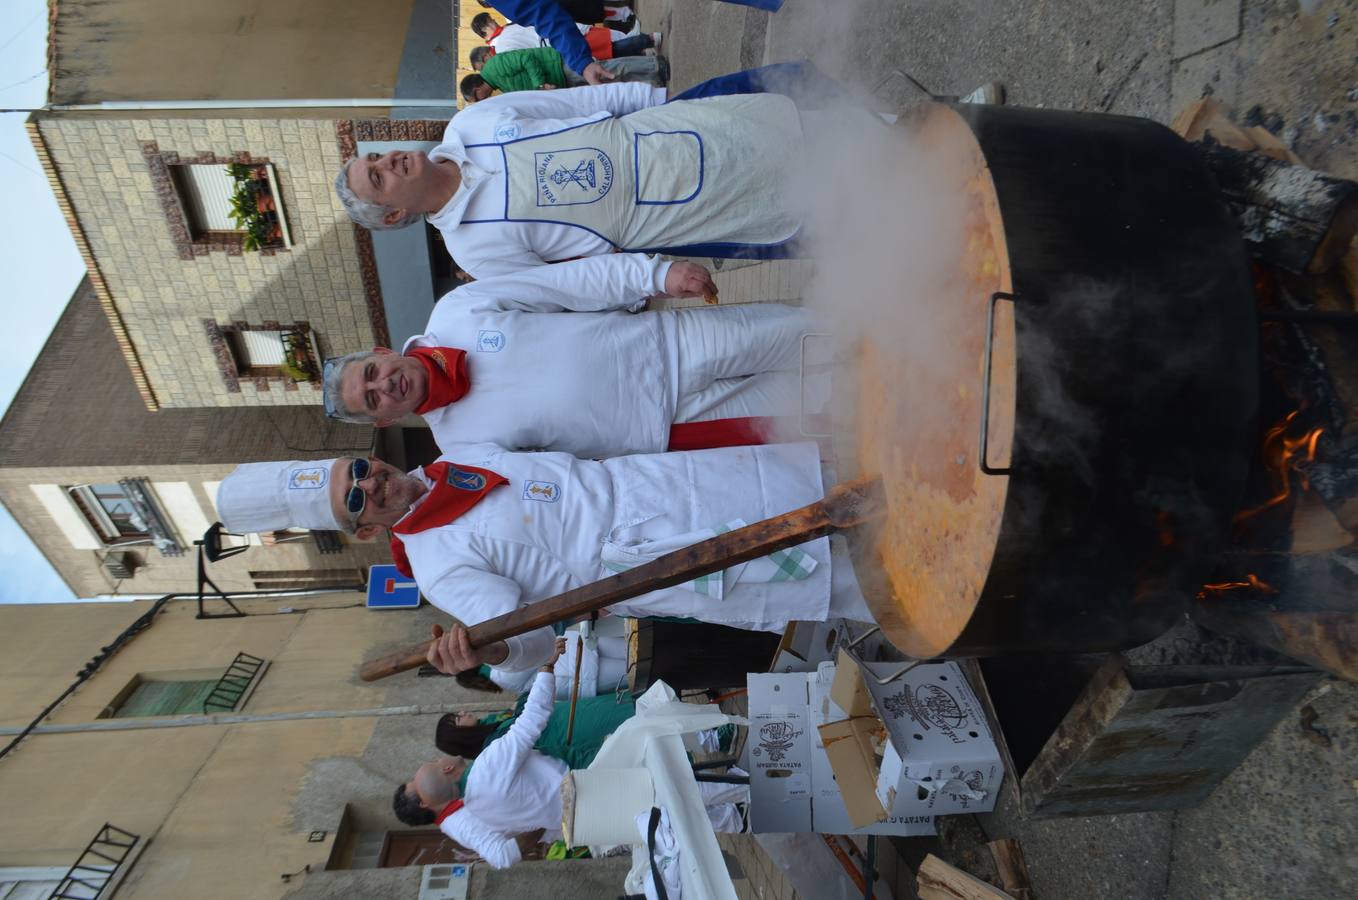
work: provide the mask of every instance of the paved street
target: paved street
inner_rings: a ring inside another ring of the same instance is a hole
[[[1358,169],[1358,3],[1280,0],[1127,0],[1121,3],[1068,0],[841,0],[789,0],[778,15],[707,0],[637,0],[645,28],[664,30],[675,90],[742,67],[809,58],[831,75],[880,99],[880,109],[906,106],[922,98],[910,77],[936,95],[958,95],[992,78],[1006,83],[1009,104],[1145,116],[1166,124],[1187,104],[1209,93],[1233,107],[1237,120],[1267,126],[1313,167],[1355,179]],[[1328,732],[1324,742],[1305,732],[1291,713],[1204,805],[1183,812],[1025,822],[1008,801],[992,814],[947,830],[951,856],[984,876],[990,861],[973,849],[981,837],[1019,837],[1025,849],[1039,899],[1094,898],[1328,898],[1346,895],[1358,881],[1358,863],[1352,853],[1358,827],[1358,686],[1327,679],[1307,700]],[[720,276],[724,300],[793,299],[810,263],[727,265]],[[728,843],[747,876],[738,883],[742,898],[796,896],[751,839],[737,838]],[[881,867],[896,896],[912,896],[910,859],[923,851],[899,840]]]

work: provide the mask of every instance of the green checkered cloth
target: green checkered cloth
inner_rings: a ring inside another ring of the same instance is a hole
[[[765,583],[805,580],[815,570],[817,563],[813,557],[796,547],[791,547],[768,555],[733,568],[704,575],[687,582],[688,587],[699,595],[720,599],[724,596],[726,572],[737,571],[738,576],[733,582],[741,580]],[[734,520],[724,525],[713,528],[708,536],[720,535],[745,526],[744,520]],[[609,560],[603,560],[604,567],[615,573],[624,571],[632,567]]]

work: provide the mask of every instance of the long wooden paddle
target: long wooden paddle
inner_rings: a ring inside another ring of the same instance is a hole
[[[875,518],[886,511],[880,477],[872,476],[835,486],[820,501],[779,516],[736,529],[667,554],[652,561],[604,579],[522,607],[467,629],[471,646],[480,647],[562,621],[657,590],[667,588]],[[363,681],[372,681],[422,666],[432,641],[427,641],[364,663],[359,672]]]

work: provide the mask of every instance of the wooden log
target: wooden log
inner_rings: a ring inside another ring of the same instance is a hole
[[[1193,619],[1209,630],[1264,646],[1304,663],[1358,684],[1358,612],[1347,610],[1306,610],[1274,609],[1255,598],[1217,597],[1198,598],[1190,611]],[[1271,602],[1276,605],[1280,598],[1272,598]]]
[[[989,842],[987,846],[996,864],[1004,890],[1017,900],[1033,900],[1034,896],[1032,891],[1031,880],[1021,846],[1016,839],[1008,838]]]
[[[921,900],[1016,900],[1011,895],[948,864],[930,853],[922,863],[917,875],[917,890]]]
[[[480,623],[468,629],[471,646],[480,647],[562,621],[736,565],[878,517],[886,512],[880,477],[870,476],[833,487],[823,500],[776,517],[749,525],[680,549],[616,575],[516,609],[504,615]],[[372,681],[422,666],[431,640],[364,663],[359,672],[363,681]]]
[[[1171,129],[1188,141],[1197,142],[1210,138],[1221,144],[1242,151],[1256,150],[1257,143],[1247,132],[1231,120],[1229,107],[1214,98],[1208,97],[1194,102],[1179,113],[1170,125]]]
[[[1258,154],[1229,147],[1210,138],[1197,145],[1240,226],[1243,237],[1255,257],[1293,272],[1315,274],[1329,271],[1342,259],[1358,229],[1358,184]]]

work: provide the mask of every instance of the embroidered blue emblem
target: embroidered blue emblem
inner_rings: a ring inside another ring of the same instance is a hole
[[[503,333],[497,330],[480,330],[478,334],[476,348],[478,352],[498,352],[502,350],[506,343],[506,339]]]
[[[536,206],[552,206],[582,205],[596,202],[608,193],[614,181],[614,166],[609,156],[596,148],[586,148],[534,153],[534,171],[537,188]]]
[[[450,467],[446,476],[446,483],[457,489],[468,491],[478,491],[485,487],[486,481],[485,476],[479,473],[471,472]]]
[[[287,486],[289,490],[312,490],[324,488],[328,483],[329,472],[328,467],[317,467],[297,468],[290,470]]]
[[[552,503],[558,502],[561,494],[561,490],[558,484],[552,482],[538,481],[526,481],[521,499]]]
[[[497,141],[504,142],[511,141],[519,137],[521,130],[520,124],[515,123],[510,123],[499,126],[494,132],[494,136]]]

